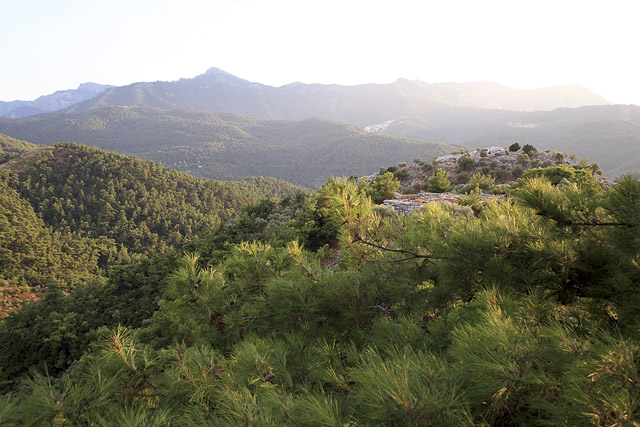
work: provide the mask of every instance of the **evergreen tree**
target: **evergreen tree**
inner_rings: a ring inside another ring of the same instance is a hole
[[[439,168],[435,171],[433,176],[429,180],[429,191],[439,193],[445,192],[449,188],[450,184],[449,178],[447,173],[443,169]]]

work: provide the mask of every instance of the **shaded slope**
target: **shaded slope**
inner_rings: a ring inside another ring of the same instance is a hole
[[[170,167],[201,177],[230,180],[254,176],[269,176],[311,187],[320,186],[329,176],[358,174],[363,175],[385,164],[415,157],[432,158],[450,151],[456,147],[446,144],[424,143],[388,136],[367,134],[350,125],[318,119],[311,119],[299,122],[254,119],[244,116],[229,114],[216,115],[194,110],[165,111],[148,107],[107,107],[94,112],[72,115],[59,113],[22,119],[0,119],[0,131],[41,144],[49,144],[61,141],[73,141],[161,162]]]
[[[57,229],[65,229],[92,238],[107,237],[134,253],[145,253],[180,246],[195,233],[205,228],[214,226],[222,218],[228,218],[239,208],[266,197],[275,197],[295,191],[294,185],[272,179],[254,179],[241,182],[222,182],[199,179],[150,162],[94,148],[72,144],[59,144],[53,147],[43,147],[4,164],[4,178],[34,209],[45,224]]]

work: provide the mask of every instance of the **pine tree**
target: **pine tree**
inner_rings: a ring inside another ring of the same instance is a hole
[[[449,188],[450,184],[449,177],[447,173],[442,169],[438,168],[435,172],[433,176],[429,180],[429,191],[431,192],[440,193],[444,192]]]

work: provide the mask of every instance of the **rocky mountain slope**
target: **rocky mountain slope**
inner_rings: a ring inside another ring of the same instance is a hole
[[[597,163],[591,163],[584,159],[579,162],[576,156],[549,149],[541,152],[529,144],[522,147],[517,143],[509,147],[498,147],[478,148],[474,150],[459,150],[446,155],[436,157],[430,162],[417,158],[410,166],[405,162],[386,168],[382,168],[377,172],[361,179],[369,183],[375,182],[378,177],[389,172],[399,181],[399,188],[394,197],[384,200],[384,205],[392,207],[396,213],[408,214],[430,202],[448,202],[469,205],[497,197],[501,197],[516,180],[524,175],[548,168],[556,168],[554,174],[560,178],[564,176],[570,178],[576,174],[587,176],[595,176],[595,180],[605,186],[610,184],[602,177],[602,171]],[[446,177],[446,181],[435,190],[431,180],[439,173]]]
[[[106,89],[112,87],[111,85],[104,85],[88,82],[79,85],[78,89],[61,90],[49,95],[43,95],[32,101],[24,101],[20,100],[5,102],[0,100],[0,117],[17,118],[30,116],[60,110],[88,99],[102,92]]]

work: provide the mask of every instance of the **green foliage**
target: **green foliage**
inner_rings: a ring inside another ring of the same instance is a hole
[[[0,164],[19,156],[21,154],[37,148],[37,146],[33,144],[13,138],[3,134],[0,134]]]
[[[486,192],[492,187],[495,182],[495,177],[485,175],[480,172],[475,172],[471,177],[467,183],[472,186],[477,187]]]
[[[407,178],[411,175],[410,174],[409,170],[405,167],[398,169],[393,175],[395,179],[402,180]]]
[[[448,174],[442,169],[438,168],[434,174],[429,180],[429,191],[439,193],[445,192],[450,186],[450,182],[448,178]]]
[[[356,384],[357,390],[354,397],[358,400],[357,419],[365,424],[402,425],[459,425],[468,422],[468,415],[463,396],[463,391],[457,379],[447,374],[447,363],[440,358],[408,348],[390,348],[384,356],[375,349],[367,348],[363,353],[351,375]]]
[[[482,208],[482,204],[481,197],[482,191],[479,187],[475,186],[473,189],[462,196],[458,200],[458,204],[471,207],[476,214],[480,212]]]
[[[465,154],[459,158],[457,163],[459,168],[464,171],[468,171],[474,168],[475,164],[475,162],[471,156],[467,154]]]
[[[552,185],[558,185],[561,181],[566,181],[578,184],[584,186],[595,186],[595,181],[590,171],[583,169],[573,168],[567,165],[559,165],[548,168],[536,168],[525,171],[522,176],[522,180],[526,180],[535,177],[545,177],[550,181]]]
[[[530,166],[530,158],[528,154],[524,153],[523,154],[519,154],[517,158],[517,162],[518,162],[520,166],[526,168]]]
[[[0,420],[6,424],[43,424],[168,425],[631,425],[640,422],[637,400],[640,368],[639,306],[640,180],[625,175],[610,189],[564,181],[555,187],[546,177],[524,178],[510,198],[486,203],[475,216],[470,207],[432,202],[410,216],[379,214],[360,182],[330,179],[318,194],[283,205],[264,201],[242,210],[243,226],[227,236],[253,235],[257,223],[288,207],[297,206],[299,233],[331,224],[338,237],[338,257],[327,264],[324,251],[308,250],[298,241],[282,243],[264,237],[216,246],[223,256],[185,254],[176,264],[173,258],[139,260],[136,265],[114,268],[102,294],[97,287],[78,287],[66,298],[53,289],[37,304],[29,305],[0,325],[0,339],[6,332],[11,339],[0,340],[1,367],[5,382],[20,378],[23,386],[0,398]],[[11,368],[22,354],[42,371],[28,376]],[[144,315],[125,309],[154,288],[157,307],[147,299]],[[127,328],[97,318],[115,316],[108,307],[117,307]],[[72,359],[78,360],[64,374],[58,375]],[[166,286],[151,285],[166,276]],[[148,286],[143,293],[136,293],[137,286]],[[37,334],[47,337],[37,345]]]
[[[513,177],[518,178],[522,177],[524,170],[522,166],[521,165],[517,165],[512,169],[512,173]]]
[[[521,147],[519,143],[515,142],[508,147],[510,152],[515,152],[519,150],[520,150]]]
[[[537,152],[537,149],[533,146],[530,144],[525,144],[522,148],[523,152],[526,154],[531,156]]]
[[[279,196],[294,189],[290,184],[264,179],[231,183],[202,180],[176,172],[154,163],[73,144],[59,144],[54,147],[45,149],[38,155],[26,158],[11,168],[12,174],[4,176],[7,184],[19,192],[22,198],[28,201],[46,224],[55,228],[66,229],[91,238],[102,236],[112,239],[133,253],[145,253],[180,246],[196,233],[204,228],[216,226],[220,218],[228,218],[237,209],[262,197]]]
[[[98,239],[89,239],[69,230],[56,231],[45,225],[27,202],[0,177],[0,290],[0,320],[9,312],[18,308],[21,302],[32,300],[43,290],[49,286],[53,286],[68,289],[76,285],[100,280],[102,272],[101,268],[107,260],[114,260],[117,252],[113,241],[102,237]]]
[[[282,246],[293,240],[299,240],[309,244],[310,234],[321,224],[315,224],[311,218],[314,214],[311,199],[306,193],[298,192],[294,195],[285,197],[278,202],[266,199],[242,209],[235,217],[213,229],[205,230],[185,246],[186,250],[200,253],[205,264],[216,264],[228,251],[230,244],[256,240],[265,241],[273,245]]]
[[[455,176],[455,183],[458,184],[465,184],[469,182],[470,176],[468,172],[461,172]]]
[[[158,300],[166,278],[176,266],[176,255],[166,254],[141,259],[129,265],[112,267],[106,284],[96,282],[77,286],[65,297],[60,289],[53,287],[47,289],[37,302],[27,304],[0,323],[0,366],[4,367],[0,372],[0,383],[24,374],[33,366],[44,369],[45,365],[53,376],[63,371],[88,348],[90,341],[95,338],[95,331],[101,327],[112,327],[121,324],[139,328],[158,308]]]
[[[433,166],[429,163],[423,163],[421,166],[422,171],[426,173],[426,172],[430,172],[433,168]]]
[[[379,204],[383,202],[384,200],[393,198],[400,185],[395,175],[390,172],[384,173],[386,174],[378,175],[369,186],[365,187],[365,191],[372,199],[373,203]]]

